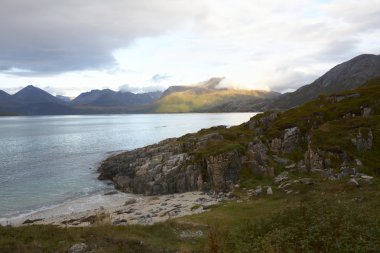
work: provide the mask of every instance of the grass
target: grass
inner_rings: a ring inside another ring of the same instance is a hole
[[[156,225],[148,226],[116,226],[106,225],[83,228],[61,228],[50,226],[35,225],[31,226],[14,228],[8,228],[0,227],[0,252],[65,252],[74,244],[80,242],[85,242],[89,248],[97,252],[174,252],[180,248],[185,249],[189,248],[200,247],[199,239],[190,239],[183,241],[178,237],[177,230],[180,231],[191,228],[192,226],[168,222]]]
[[[350,187],[343,181],[322,181],[297,195],[287,195],[274,188],[274,196],[262,196],[249,199],[243,196],[241,201],[226,202],[211,208],[210,211],[195,215],[178,218],[150,226],[135,225],[125,226],[100,225],[86,228],[60,228],[52,226],[35,225],[15,228],[0,227],[0,251],[16,253],[21,252],[64,252],[74,244],[80,242],[85,242],[93,252],[378,252],[380,248],[379,240],[380,234],[380,219],[378,212],[380,205],[379,198],[380,186],[378,181],[371,185],[364,185],[360,187]],[[178,235],[183,231],[197,231],[202,230],[205,236],[198,238],[182,238]],[[266,181],[256,181],[264,186]]]

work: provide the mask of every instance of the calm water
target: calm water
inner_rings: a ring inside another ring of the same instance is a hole
[[[59,116],[25,117],[0,117],[0,217],[8,217],[63,201],[66,199],[84,195],[111,187],[96,179],[96,169],[99,163],[113,151],[128,150],[154,143],[169,137],[175,137],[204,128],[219,125],[236,125],[246,121],[255,114],[251,113],[220,113],[216,114],[179,114],[133,115]]]

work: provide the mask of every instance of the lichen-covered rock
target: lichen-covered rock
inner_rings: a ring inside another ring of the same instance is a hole
[[[274,179],[274,183],[277,184],[279,184],[287,180],[288,180],[289,176],[289,173],[286,171],[283,172],[275,177]]]
[[[276,138],[272,139],[269,143],[270,148],[273,153],[278,154],[281,152],[282,144],[282,139],[280,138]]]
[[[273,176],[274,171],[272,167],[268,166],[268,148],[260,141],[256,141],[248,144],[248,149],[245,156],[242,160],[243,165],[247,166],[248,169],[255,175],[269,176]]]
[[[297,127],[293,127],[291,128],[285,129],[284,134],[282,145],[282,152],[287,153],[289,153],[293,151],[296,147],[300,140],[300,129]]]
[[[285,153],[289,153],[293,151],[297,146],[301,140],[301,133],[299,128],[297,127],[293,127],[291,128],[285,129],[283,132],[283,136],[281,137],[273,138],[270,142],[269,140],[269,145],[272,152],[276,154]]]
[[[175,138],[166,140],[159,143],[113,156],[105,160],[102,164],[99,169],[100,174],[99,179],[106,180],[112,180],[117,188],[123,191],[139,194],[152,195],[157,195],[202,190],[210,188],[214,188],[222,191],[229,189],[230,185],[238,182],[241,165],[239,154],[235,151],[226,152],[216,155],[211,155],[204,160],[197,160],[192,153],[196,148],[203,148],[210,142],[222,141],[223,137],[218,134],[209,134],[196,138],[197,137],[188,138],[185,142]]]

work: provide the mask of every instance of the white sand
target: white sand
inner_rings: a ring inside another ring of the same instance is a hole
[[[129,194],[118,192],[117,194],[111,195],[105,195],[101,193],[68,201],[48,209],[21,216],[0,221],[2,225],[20,226],[26,220],[42,219],[28,224],[48,224],[62,226],[87,226],[101,223],[125,225],[130,224],[151,224],[175,217],[198,213],[206,211],[208,206],[216,204],[224,198],[215,195],[211,196],[200,192],[190,192],[178,194],[157,196],[146,196]],[[126,202],[136,202],[125,205]]]

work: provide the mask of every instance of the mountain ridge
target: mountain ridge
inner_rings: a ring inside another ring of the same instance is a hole
[[[268,102],[264,109],[288,109],[292,107],[300,105],[313,99],[322,94],[327,94],[352,89],[361,85],[365,82],[380,75],[380,55],[366,54],[362,54],[335,66],[311,83],[300,87],[295,91],[290,93],[286,93],[273,100]]]

